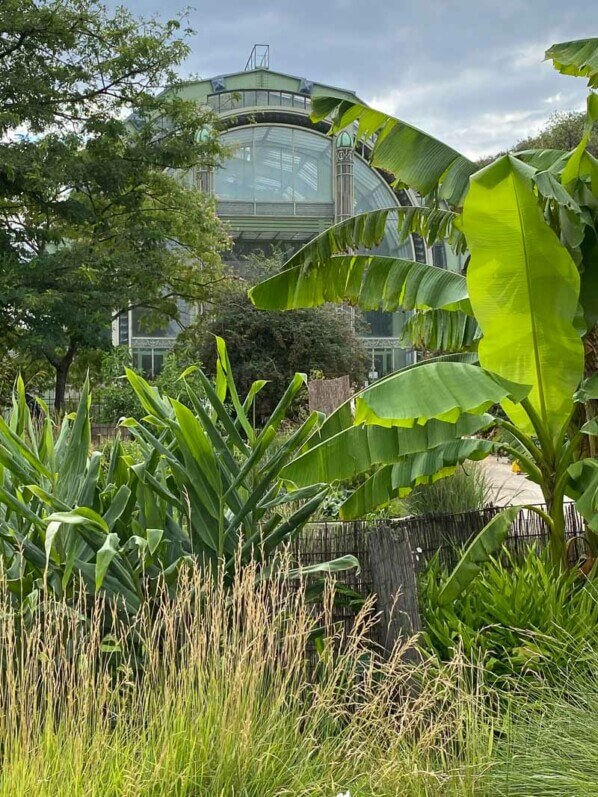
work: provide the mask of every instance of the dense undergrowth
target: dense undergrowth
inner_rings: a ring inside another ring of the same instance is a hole
[[[576,568],[556,573],[545,551],[532,547],[522,556],[518,558],[506,550],[482,569],[467,591],[450,604],[440,605],[438,595],[447,572],[434,558],[422,577],[420,586],[423,627],[422,644],[427,651],[443,661],[449,661],[458,653],[483,666],[487,677],[498,678],[503,685],[524,678],[532,681],[540,676],[558,683],[570,669],[593,668],[598,647],[598,590],[592,573],[585,575]]]

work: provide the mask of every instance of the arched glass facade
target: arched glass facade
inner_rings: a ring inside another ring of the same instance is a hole
[[[250,202],[333,202],[332,173],[332,141],[329,137],[307,130],[280,125],[252,125],[225,132],[221,137],[223,143],[231,149],[232,155],[216,173],[214,184],[216,197],[223,201]]]

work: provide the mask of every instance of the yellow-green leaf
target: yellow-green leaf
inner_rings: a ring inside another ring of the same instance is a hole
[[[556,438],[572,409],[573,394],[583,375],[583,345],[573,323],[579,299],[580,277],[571,256],[545,221],[533,187],[530,168],[512,156],[505,156],[480,172],[472,179],[463,214],[464,228],[471,253],[467,282],[471,303],[483,335],[478,347],[479,360],[483,367],[511,381],[532,386],[529,400],[552,437]],[[524,409],[504,400],[503,406],[513,421],[529,432],[533,431]]]

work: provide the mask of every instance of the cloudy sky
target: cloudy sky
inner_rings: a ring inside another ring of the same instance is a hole
[[[270,68],[354,90],[364,100],[438,136],[472,158],[493,153],[538,130],[554,111],[583,108],[585,100],[585,82],[557,74],[549,63],[542,63],[545,50],[551,43],[598,35],[598,2],[592,0],[372,0],[195,0],[196,8],[190,12],[190,22],[196,33],[192,40],[192,53],[183,71],[206,77],[243,69],[254,42],[270,44]],[[190,4],[185,0],[120,0],[137,14],[171,16]]]

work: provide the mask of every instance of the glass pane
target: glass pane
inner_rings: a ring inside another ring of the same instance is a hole
[[[292,170],[292,129],[274,126],[260,126],[255,129],[254,149],[255,157],[255,200],[263,202],[293,201]]]
[[[146,378],[150,378],[153,376],[152,369],[152,352],[150,351],[143,350],[138,352],[138,367]]]
[[[376,311],[368,311],[364,313],[365,320],[369,327],[369,331],[365,335],[369,337],[378,337],[399,338],[408,315],[406,312],[401,310],[396,312]]]
[[[332,141],[327,137],[321,136],[301,130],[294,129],[294,185],[295,201],[322,202],[332,202]]]
[[[379,311],[369,311],[365,313],[365,320],[369,327],[369,331],[368,335],[374,337],[392,337],[392,314],[387,312]]]
[[[373,169],[359,157],[355,155],[354,164],[354,203],[355,213],[366,212],[399,204],[397,197],[380,174]],[[379,246],[373,251],[379,254],[413,259],[413,251],[411,241],[399,242],[396,219],[390,217],[386,224],[387,232],[384,239]]]
[[[447,260],[445,247],[444,243],[436,243],[432,248],[432,259],[433,265],[442,268],[447,268]]]
[[[214,179],[216,195],[222,200],[237,201],[253,201],[254,187],[253,160],[253,129],[244,128],[226,133],[222,135],[223,144],[232,149],[232,155],[225,161],[225,165],[220,169],[216,170]]]
[[[154,350],[153,357],[153,375],[154,377],[159,375],[163,367],[165,353],[161,351]]]
[[[233,154],[215,174],[215,193],[221,200],[235,201],[284,202],[302,201],[315,202],[332,202],[332,142],[328,137],[279,125],[257,125],[252,127],[231,131],[222,135],[223,143],[233,148]]]

